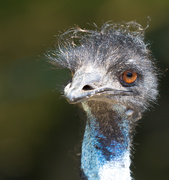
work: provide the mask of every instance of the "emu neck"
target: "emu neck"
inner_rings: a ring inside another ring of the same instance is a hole
[[[94,101],[90,101],[82,103],[83,107],[87,114],[87,120],[85,132],[83,141],[82,146],[81,167],[83,174],[83,178],[89,180],[131,180],[129,166],[130,168],[130,121],[128,115],[127,115],[130,110],[126,110],[125,106],[121,105],[114,104],[114,105],[102,102]]]

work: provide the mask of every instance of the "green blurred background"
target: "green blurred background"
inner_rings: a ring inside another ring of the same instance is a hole
[[[137,133],[134,139],[134,147],[132,161],[132,167],[133,175],[136,180],[169,180],[169,108],[168,104],[169,98],[169,78],[167,70],[169,66],[169,0],[84,0],[86,1],[77,0],[0,0],[0,180],[79,180],[79,157],[80,147],[84,126],[84,120],[79,120],[81,114],[76,106],[69,105],[63,97],[61,92],[70,78],[69,74],[67,70],[57,70],[47,63],[43,57],[43,53],[49,48],[53,48],[56,41],[56,36],[59,31],[63,31],[76,24],[83,28],[92,28],[88,23],[92,24],[94,22],[99,26],[104,22],[111,20],[118,22],[135,20],[140,23],[146,28],[147,25],[149,15],[151,19],[150,26],[146,31],[146,37],[151,43],[151,48],[157,60],[163,74],[161,78],[160,89],[160,97],[158,103],[152,111],[147,113],[140,122],[137,128]]]

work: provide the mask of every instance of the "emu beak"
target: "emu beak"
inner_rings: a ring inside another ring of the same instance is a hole
[[[69,103],[74,104],[90,99],[96,99],[100,98],[100,101],[103,97],[103,96],[101,97],[102,94],[104,94],[104,100],[105,98],[105,94],[109,94],[108,91],[110,91],[112,95],[114,90],[114,95],[115,93],[114,89],[105,87],[103,87],[95,89],[90,89],[90,86],[89,85],[85,85],[83,89],[81,90],[74,88],[71,87],[71,83],[69,83],[65,88],[65,95],[69,102]]]

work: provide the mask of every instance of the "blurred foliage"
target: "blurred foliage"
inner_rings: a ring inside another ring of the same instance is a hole
[[[134,140],[134,146],[132,171],[136,180],[165,180],[169,179],[169,121],[168,108],[169,96],[168,73],[167,69],[169,65],[169,0],[128,0],[124,1],[120,0],[88,0],[84,1],[78,0],[24,0],[26,1],[18,0],[0,0],[0,180],[39,180],[68,180],[74,180],[79,179],[78,173],[79,169],[79,159],[77,154],[80,152],[80,146],[84,125],[84,121],[79,120],[81,115],[76,107],[68,104],[62,96],[63,87],[69,80],[70,76],[67,70],[54,69],[51,65],[47,63],[43,56],[48,48],[53,48],[58,39],[54,36],[76,24],[82,27],[89,28],[93,27],[87,23],[92,24],[94,21],[99,26],[104,22],[111,20],[115,22],[128,21],[135,20],[146,27],[148,22],[148,15],[151,19],[150,26],[147,30],[147,40],[151,42],[151,48],[157,60],[162,72],[160,90],[159,104],[154,108],[153,112],[147,114],[140,122],[137,128],[137,133]]]

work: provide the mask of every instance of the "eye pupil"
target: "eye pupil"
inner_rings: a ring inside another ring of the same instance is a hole
[[[135,82],[137,78],[137,73],[133,71],[129,70],[127,71],[126,71],[122,74],[120,79],[124,82],[128,84],[131,84]]]
[[[126,76],[130,78],[134,75],[130,72],[127,72]]]

